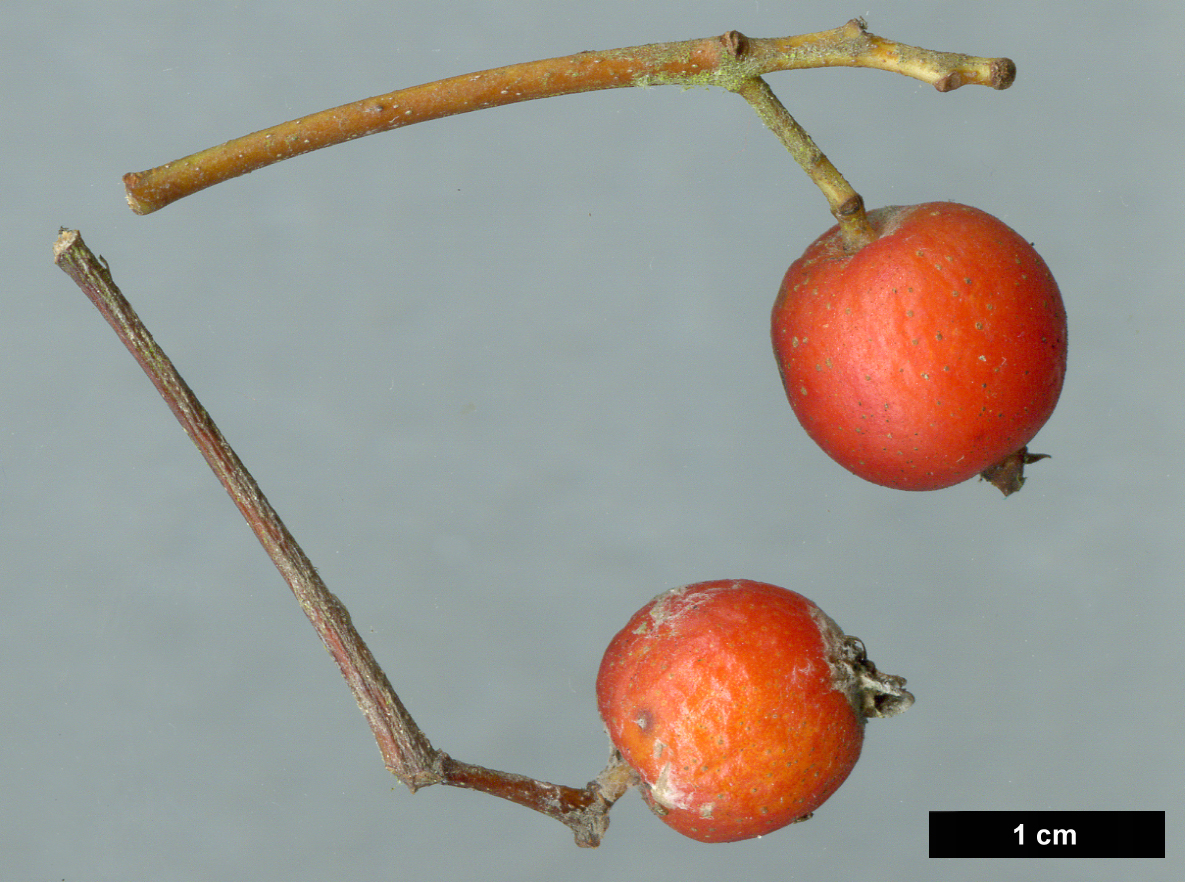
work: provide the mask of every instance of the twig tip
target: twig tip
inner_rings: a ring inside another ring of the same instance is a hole
[[[992,88],[999,90],[1008,89],[1013,83],[1017,74],[1017,67],[1011,58],[999,58],[993,60],[991,67],[991,75],[990,84]]]

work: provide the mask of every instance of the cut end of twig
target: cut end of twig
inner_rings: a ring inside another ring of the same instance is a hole
[[[59,229],[59,235],[53,247],[54,259],[54,264],[60,264],[63,257],[75,244],[81,237],[79,230],[71,230],[63,227]]]
[[[127,202],[132,211],[138,215],[148,215],[163,206],[143,200],[136,192],[139,185],[140,173],[126,173],[122,178]]]
[[[994,89],[1001,90],[1009,88],[1013,83],[1016,77],[1017,71],[1015,63],[1010,58],[1000,58],[992,60],[989,84]]]

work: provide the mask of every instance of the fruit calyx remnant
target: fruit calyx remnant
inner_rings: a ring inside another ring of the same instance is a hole
[[[1037,454],[1029,453],[1027,446],[1007,456],[999,462],[983,471],[980,476],[981,480],[989,482],[1003,493],[1006,497],[1020,490],[1025,482],[1024,466],[1046,458],[1051,458],[1049,454]]]
[[[849,635],[844,638],[844,660],[857,679],[859,703],[857,710],[866,718],[888,718],[901,714],[914,704],[915,696],[904,688],[906,681],[904,677],[882,673],[867,656],[863,642],[858,638]]]
[[[914,704],[915,698],[905,687],[906,679],[900,676],[882,673],[868,657],[864,643],[857,637],[845,634],[833,620],[819,609],[811,611],[826,645],[828,663],[834,686],[846,695],[855,712],[863,719],[892,717],[901,714]]]

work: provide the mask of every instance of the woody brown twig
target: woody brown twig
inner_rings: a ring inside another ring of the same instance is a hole
[[[566,787],[461,762],[434,747],[405,708],[351,620],[345,606],[332,594],[229,443],[115,284],[106,262],[89,251],[78,231],[62,230],[54,248],[54,261],[84,291],[140,365],[212,469],[282,575],[345,678],[376,739],[387,769],[412,790],[437,783],[476,790],[504,798],[556,818],[571,828],[579,845],[596,846],[608,826],[608,810],[630,785],[629,771],[615,757],[601,775],[583,788]]]

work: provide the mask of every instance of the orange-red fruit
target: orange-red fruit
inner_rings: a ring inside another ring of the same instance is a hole
[[[1066,316],[1059,289],[1045,263],[1028,242],[994,216],[965,205],[939,202],[878,209],[867,214],[877,238],[854,253],[845,253],[837,225],[817,239],[786,273],[771,314],[773,345],[788,398],[805,431],[839,464],[871,482],[904,490],[934,490],[962,482],[1022,450],[1052,414],[1062,388],[1067,352]]]
[[[763,835],[806,817],[834,793],[850,773],[861,752],[865,717],[899,713],[913,702],[901,678],[879,674],[865,656],[860,641],[847,637],[812,601],[790,590],[748,580],[721,580],[695,584],[664,593],[638,611],[608,645],[597,679],[598,706],[613,744],[636,774],[644,799],[666,824],[687,836],[705,842],[735,841]]]

